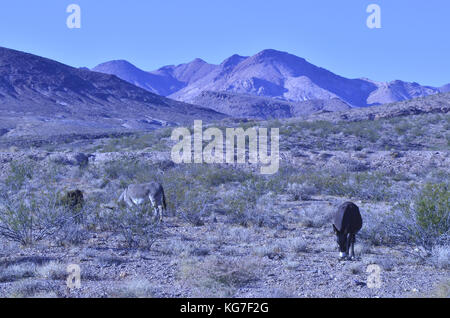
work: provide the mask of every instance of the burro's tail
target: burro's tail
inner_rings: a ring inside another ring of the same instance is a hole
[[[164,210],[167,210],[166,198],[165,193],[163,188],[162,191],[162,201]]]

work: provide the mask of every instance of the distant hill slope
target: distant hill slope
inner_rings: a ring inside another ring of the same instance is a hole
[[[368,79],[349,79],[335,74],[323,68],[318,67],[297,56],[287,53],[274,50],[265,50],[251,57],[234,55],[227,59],[219,65],[213,65],[197,59],[190,63],[164,67],[156,71],[151,72],[140,80],[136,80],[138,72],[134,67],[129,69],[132,74],[116,70],[114,61],[105,63],[94,69],[116,75],[126,80],[132,77],[132,83],[140,86],[162,95],[185,102],[192,102],[205,91],[212,92],[228,92],[275,98],[290,101],[321,100],[338,98],[351,106],[360,107],[400,101],[439,93],[441,89],[413,83],[404,82],[399,80],[387,83],[372,81]]]
[[[17,118],[16,128],[48,126],[57,131],[62,127],[72,130],[121,129],[143,129],[161,126],[188,123],[195,119],[214,120],[226,117],[212,110],[172,100],[149,92],[133,85],[115,76],[71,67],[52,60],[26,53],[0,47],[0,117],[7,121],[10,130]],[[29,133],[37,133],[30,128]]]
[[[444,93],[446,92],[450,92],[450,84],[449,84],[442,86],[440,89],[440,91]]]
[[[323,120],[336,122],[341,121],[352,121],[375,120],[385,118],[391,118],[425,114],[440,114],[450,113],[450,93],[441,93],[435,95],[417,98],[415,99],[382,105],[377,107],[355,108],[350,110],[331,113],[324,113],[312,114],[306,117],[310,120]]]
[[[120,78],[134,85],[142,88],[159,95],[165,96],[169,95],[183,87],[183,83],[173,77],[167,76],[164,74],[153,74],[139,69],[127,61],[122,60],[118,60],[101,64],[95,67],[92,71],[115,75]]]
[[[212,92],[204,91],[192,101],[194,104],[210,108],[233,117],[266,119],[271,118],[287,118],[296,117],[313,113],[319,111],[340,111],[350,109],[349,105],[336,98],[327,100],[311,100],[300,102],[290,102],[273,98],[263,97],[245,94],[240,94],[228,92]]]

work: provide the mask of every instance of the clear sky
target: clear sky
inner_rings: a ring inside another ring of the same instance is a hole
[[[145,70],[153,70],[165,65],[185,63],[199,57],[210,63],[217,63],[234,54],[251,55],[268,48],[286,51],[305,58],[310,62],[344,76],[353,78],[364,77],[382,81],[397,79],[418,82],[425,85],[440,86],[450,82],[450,1],[444,0],[211,0],[0,0],[0,45],[51,58],[70,65],[92,67],[102,62],[114,59],[125,59]],[[373,2],[381,7],[382,29],[368,29],[366,7]],[[67,6],[73,3],[80,5],[82,29],[70,29],[66,27]]]

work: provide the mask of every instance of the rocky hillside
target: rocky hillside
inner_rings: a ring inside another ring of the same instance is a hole
[[[347,111],[336,112],[331,114],[319,113],[308,116],[309,120],[323,120],[336,122],[341,121],[348,121],[352,122],[366,120],[375,120],[383,118],[392,118],[401,117],[424,114],[435,114],[439,113],[444,114],[450,112],[450,93],[444,93],[440,94],[394,103],[384,105],[376,107],[371,107],[354,109]]]
[[[450,84],[449,84],[442,86],[440,89],[441,92],[450,92]]]
[[[290,102],[283,100],[273,98],[263,97],[246,94],[240,94],[228,92],[216,92],[204,91],[192,101],[194,104],[204,106],[231,116],[241,118],[256,118],[260,119],[277,118],[288,118],[311,114],[320,111],[326,111],[330,112],[347,110],[351,108],[349,105],[336,98],[323,100],[310,100],[299,102]]]

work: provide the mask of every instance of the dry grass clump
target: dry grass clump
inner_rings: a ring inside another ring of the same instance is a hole
[[[258,266],[257,262],[252,258],[236,259],[225,259],[214,256],[207,256],[202,261],[198,261],[191,259],[186,259],[181,262],[179,270],[179,279],[184,283],[192,286],[193,293],[195,297],[231,297],[238,288],[245,286],[257,280],[256,270]]]

